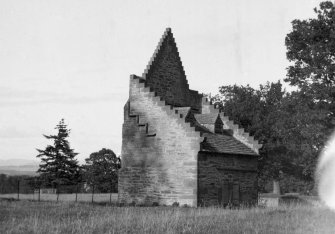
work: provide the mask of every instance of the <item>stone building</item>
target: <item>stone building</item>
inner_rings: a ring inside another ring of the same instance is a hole
[[[211,104],[202,94],[190,89],[171,29],[168,28],[162,37],[149,63],[142,76],[130,75],[129,98],[124,107],[124,117],[122,147],[122,164],[119,174],[119,203],[153,204],[170,205],[176,202],[182,205],[186,204],[190,206],[240,204],[255,204],[257,200],[257,168],[258,150],[261,146],[257,141]]]

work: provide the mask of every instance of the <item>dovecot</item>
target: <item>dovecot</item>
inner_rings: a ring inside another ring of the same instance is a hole
[[[124,107],[124,120],[122,132],[122,165],[119,172],[118,191],[118,198],[120,203],[131,203],[149,205],[155,204],[166,205],[178,204],[196,207],[209,205],[236,206],[243,204],[257,204],[257,169],[258,151],[261,146],[256,140],[217,109],[201,94],[190,89],[171,29],[168,28],[162,37],[149,63],[142,76],[131,75],[129,85],[129,98]]]

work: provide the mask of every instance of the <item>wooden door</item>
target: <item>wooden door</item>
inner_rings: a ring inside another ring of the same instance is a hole
[[[219,194],[219,204],[223,205],[224,206],[239,206],[240,202],[240,187],[238,182],[232,182],[224,181],[222,186],[221,191]]]

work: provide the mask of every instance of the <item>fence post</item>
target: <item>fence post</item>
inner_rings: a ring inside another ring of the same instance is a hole
[[[112,194],[112,186],[110,186],[110,197],[109,202],[111,205],[112,202],[112,198],[111,200]]]
[[[57,199],[57,203],[59,199],[59,185],[57,184],[56,189]]]
[[[40,185],[38,188],[38,200],[40,203],[40,195],[41,191],[40,190]]]
[[[76,184],[76,191],[75,202],[77,202],[77,198],[78,190],[78,184]]]
[[[17,183],[17,200],[19,200],[20,186],[20,180],[18,180]]]
[[[92,190],[92,204],[94,201],[94,185],[93,183]]]

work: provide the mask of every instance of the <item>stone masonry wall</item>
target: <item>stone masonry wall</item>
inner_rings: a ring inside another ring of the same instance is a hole
[[[198,157],[199,158],[198,165],[198,205],[222,205],[222,189],[224,188],[223,184],[226,182],[235,183],[239,185],[239,198],[240,204],[256,204],[257,200],[257,157],[245,155],[246,156],[239,155],[217,154],[200,151]]]
[[[130,88],[129,101],[125,108],[125,121],[123,125],[122,158],[122,166],[119,172],[119,202],[126,203],[136,202],[137,204],[142,203],[150,204],[154,203],[170,205],[176,202],[193,206],[197,206],[197,155],[200,149],[200,142],[204,139],[194,129],[190,124],[185,122],[185,115],[181,118],[172,107],[168,105],[146,87],[136,77],[132,76],[130,80]]]

